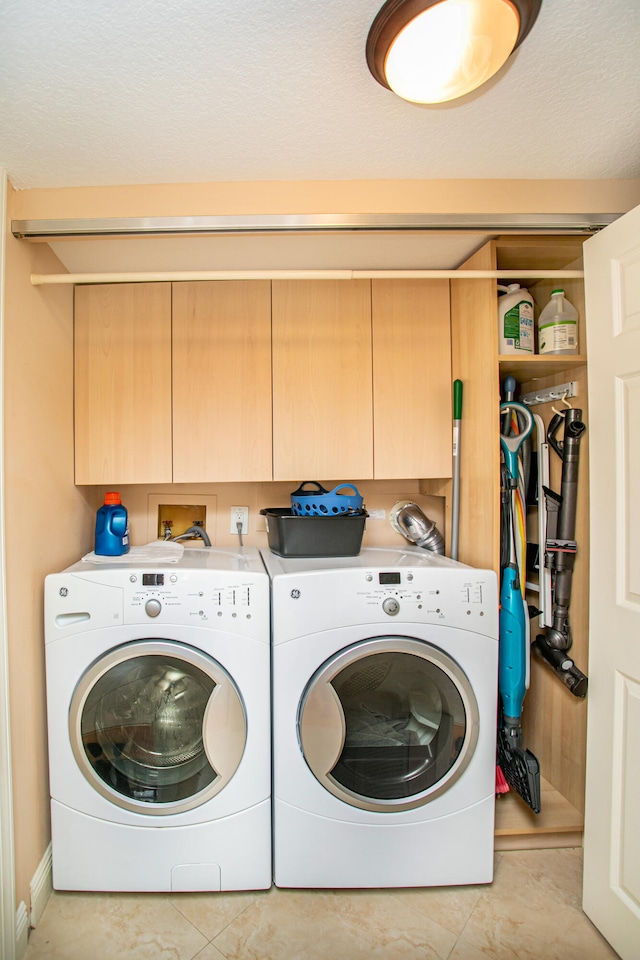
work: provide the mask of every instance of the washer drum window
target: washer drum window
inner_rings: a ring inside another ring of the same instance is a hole
[[[327,660],[310,680],[301,699],[298,717],[299,742],[306,761],[318,781],[337,797],[350,805],[374,811],[397,811],[419,807],[443,793],[461,775],[473,756],[479,733],[479,710],[470,682],[458,664],[438,648],[414,638],[381,637],[356,643]]]
[[[213,659],[183,643],[150,639],[122,645],[97,660],[84,674],[74,692],[69,715],[69,732],[74,755],[84,776],[100,794],[121,808],[152,814],[168,814],[192,809],[219,793],[233,776],[242,758],[246,741],[246,715],[240,695],[229,674]]]

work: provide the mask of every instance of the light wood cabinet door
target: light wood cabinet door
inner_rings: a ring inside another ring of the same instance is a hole
[[[288,280],[272,282],[273,364],[273,419],[274,480],[332,479],[351,480],[373,478],[372,367],[370,282],[366,280]]]
[[[75,291],[75,479],[77,484],[115,484],[168,482],[172,481],[171,374],[171,286],[167,283],[78,286]]]
[[[385,479],[450,477],[452,473],[452,402],[450,305],[448,280],[372,280],[374,443],[374,478]]]
[[[207,281],[203,282],[181,282],[173,284],[173,437],[175,482],[265,481],[272,479],[271,408],[271,295],[269,281]]]

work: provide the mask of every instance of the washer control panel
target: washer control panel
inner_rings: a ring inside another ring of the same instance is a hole
[[[176,563],[112,564],[100,565],[81,561],[64,571],[48,575],[45,580],[45,601],[46,643],[64,636],[105,628],[135,626],[153,636],[163,636],[163,625],[177,627],[188,626],[218,631],[269,642],[269,579],[258,555],[249,548],[247,555],[222,549],[205,554],[202,550],[185,551],[185,556]]]
[[[237,621],[250,621],[254,615],[256,585],[240,576],[194,572],[185,573],[132,571],[128,575],[124,593],[125,623],[139,623],[148,620],[170,620],[210,626],[225,623],[225,628]]]

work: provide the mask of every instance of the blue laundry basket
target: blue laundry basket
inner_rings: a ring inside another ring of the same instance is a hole
[[[355,485],[348,483],[339,484],[331,491],[327,491],[318,481],[304,481],[297,490],[291,494],[291,505],[292,513],[296,516],[337,516],[343,514],[351,514],[361,512],[363,505],[363,499]],[[306,485],[315,485],[315,490],[305,490]],[[340,493],[344,490],[351,490],[352,494]]]

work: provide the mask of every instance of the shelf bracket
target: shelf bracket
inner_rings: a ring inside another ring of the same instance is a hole
[[[572,381],[562,384],[525,394],[519,398],[521,402],[528,406],[555,401],[560,401],[577,396],[578,391],[577,386],[577,382]]]

